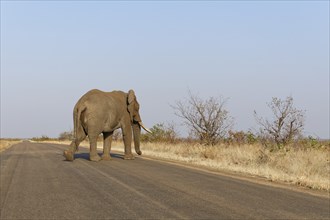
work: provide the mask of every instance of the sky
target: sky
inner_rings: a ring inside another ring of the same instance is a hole
[[[227,98],[226,108],[235,121],[233,129],[246,131],[259,128],[252,113],[256,110],[260,116],[271,118],[272,114],[267,104],[274,97],[284,99],[288,96],[293,96],[295,108],[307,111],[304,134],[329,139],[329,1],[5,1],[1,1],[1,138],[29,138],[44,135],[55,138],[62,132],[73,129],[72,111],[77,100],[88,91],[95,88],[106,91],[118,90],[127,91],[133,89],[141,106],[140,113],[144,124],[149,127],[159,123],[174,123],[180,135],[185,137],[187,130],[182,124],[182,119],[177,117],[171,107],[177,101],[187,99],[189,90],[204,99],[221,96]]]

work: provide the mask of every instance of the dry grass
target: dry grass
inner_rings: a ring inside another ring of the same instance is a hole
[[[1,152],[9,148],[15,144],[19,143],[20,141],[21,143],[21,140],[13,139],[0,139],[0,152]]]
[[[271,152],[259,144],[235,146],[218,145],[214,146],[206,146],[198,144],[180,143],[176,144],[160,143],[141,143],[141,148],[143,155],[170,160],[178,161],[199,166],[221,171],[229,171],[263,177],[273,181],[278,181],[307,187],[315,189],[320,189],[330,191],[330,151],[329,147],[316,149],[311,148],[305,149],[300,149],[282,150]],[[112,150],[123,152],[124,147],[122,142],[113,142]],[[51,141],[54,143],[69,144],[70,142],[65,142]],[[89,147],[87,140],[80,145]],[[102,149],[103,144],[100,141],[97,148]]]
[[[287,151],[283,150],[271,152],[259,144],[250,145],[234,146],[229,147],[224,145],[208,146],[197,144],[190,144],[186,143],[176,144],[152,143],[143,143],[141,147],[143,155],[183,162],[220,171],[230,171],[263,177],[273,181],[287,182],[292,184],[299,185],[315,189],[320,189],[330,191],[330,152],[329,148],[319,149],[299,149]],[[123,151],[123,144],[120,142],[115,144],[114,149]]]

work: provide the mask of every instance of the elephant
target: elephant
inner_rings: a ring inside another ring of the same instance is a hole
[[[112,138],[113,133],[116,129],[121,128],[122,132],[125,149],[124,159],[134,159],[131,149],[132,135],[133,132],[135,150],[138,155],[142,154],[140,147],[140,141],[141,127],[146,131],[151,133],[152,132],[143,125],[139,112],[140,106],[136,98],[134,90],[130,90],[126,93],[122,91],[118,91],[106,92],[95,89],[89,91],[80,98],[76,104],[73,111],[74,131],[74,137],[68,149],[63,154],[67,161],[73,161],[75,152],[78,150],[79,145],[88,135],[90,144],[90,153],[89,158],[91,161],[110,160],[111,158],[110,154]],[[97,138],[102,133],[103,135],[103,154],[101,158],[97,152]]]

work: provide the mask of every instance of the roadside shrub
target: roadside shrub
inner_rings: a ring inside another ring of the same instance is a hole
[[[232,145],[238,145],[251,144],[255,144],[259,141],[257,136],[256,136],[250,131],[246,132],[242,131],[232,131],[232,130],[228,132],[228,137],[225,142],[226,143]]]
[[[62,141],[65,140],[72,140],[73,138],[73,131],[68,131],[60,133],[59,137],[57,138]]]
[[[152,133],[149,133],[141,134],[141,142],[162,142],[173,143],[177,142],[178,138],[176,137],[178,136],[177,133],[174,128],[174,125],[169,125],[165,126],[164,123],[159,123],[155,125],[150,129]]]
[[[309,135],[309,136],[305,138],[301,138],[294,143],[293,146],[294,148],[299,149],[305,149],[305,150],[310,148],[317,149],[326,149],[330,150],[330,141],[328,140],[321,140],[318,138],[312,137],[314,136]]]
[[[123,139],[122,133],[120,129],[118,129],[114,131],[112,139],[114,140],[112,141],[119,141]]]
[[[246,134],[242,131],[237,131],[237,132],[230,130],[228,133],[229,136],[228,139],[229,144],[232,144],[241,145],[246,143]]]
[[[246,134],[246,139],[248,144],[255,144],[259,141],[257,136],[250,131]]]
[[[42,135],[41,137],[34,137],[30,140],[35,141],[45,141],[54,140],[54,138],[51,138],[46,135]]]

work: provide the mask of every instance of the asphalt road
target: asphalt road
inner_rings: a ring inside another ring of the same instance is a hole
[[[42,144],[23,142],[1,153],[1,219],[165,219],[287,219],[330,219],[330,208],[329,197],[317,196],[302,192],[259,184],[239,179],[167,163],[146,159],[139,157],[132,161],[122,160],[122,155],[112,154],[112,161],[88,162],[88,150],[82,149],[74,162],[65,162],[62,153],[66,146],[53,144]]]

